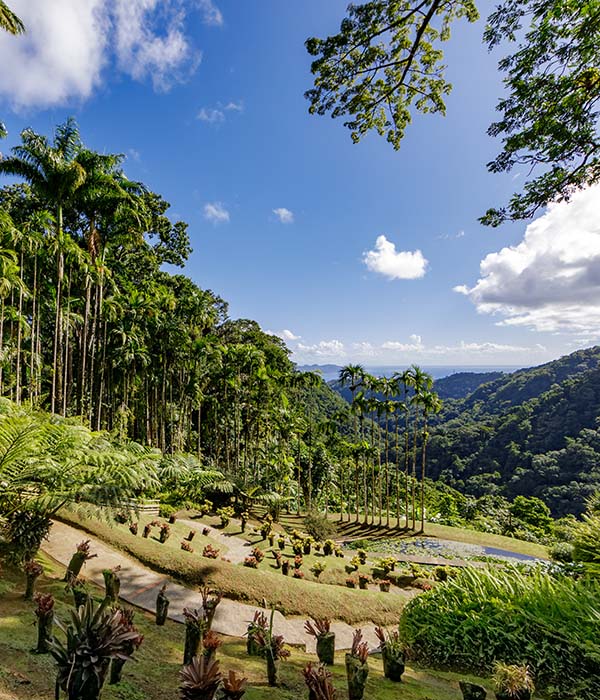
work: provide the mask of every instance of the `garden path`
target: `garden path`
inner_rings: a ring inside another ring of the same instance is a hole
[[[168,584],[167,594],[171,602],[169,609],[169,618],[183,623],[183,608],[200,608],[202,603],[198,592],[146,567],[133,558],[72,526],[55,521],[48,539],[42,546],[44,552],[62,565],[67,566],[78,543],[83,539],[89,539],[92,551],[99,556],[88,561],[82,574],[89,580],[103,587],[102,569],[121,567],[121,584],[120,597],[129,603],[153,614],[155,610],[155,601],[159,590],[164,584]],[[258,607],[224,598],[217,609],[213,624],[214,632],[236,637],[242,637],[256,610],[264,610]],[[276,610],[274,618],[274,629],[277,634],[281,634],[289,644],[305,647],[307,652],[315,652],[315,641],[303,630],[305,618],[286,618]],[[336,650],[350,649],[354,627],[342,622],[333,621],[332,629],[336,634]],[[363,635],[373,649],[378,646],[374,624],[362,625]],[[228,558],[234,546],[227,536]],[[213,531],[211,537],[220,533]]]

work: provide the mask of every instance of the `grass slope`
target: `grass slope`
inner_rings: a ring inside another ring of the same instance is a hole
[[[23,576],[13,569],[7,568],[0,579],[0,700],[52,700],[54,696],[54,667],[51,657],[34,655],[28,652],[35,643],[36,631],[33,625],[33,605],[22,599],[24,585]],[[162,628],[156,627],[151,616],[137,610],[135,623],[144,637],[144,642],[136,654],[137,663],[126,663],[122,682],[116,686],[105,686],[102,700],[172,700],[177,697],[178,673],[181,667],[184,631],[183,626],[170,621]],[[315,657],[293,648],[290,660],[282,664],[282,688],[269,688],[266,684],[266,672],[263,660],[247,657],[243,640],[224,637],[224,643],[218,653],[222,671],[235,670],[246,676],[250,685],[245,696],[246,700],[293,700],[308,696],[300,672],[309,660],[315,661]],[[374,700],[393,700],[401,696],[405,700],[459,700],[458,680],[469,676],[443,672],[432,672],[416,667],[408,668],[404,682],[399,686],[383,678],[381,661],[377,656],[369,660],[370,673],[365,697]],[[65,592],[61,580],[63,568],[40,556],[46,572],[38,582],[38,590],[56,596],[56,617],[66,621],[72,600]],[[347,696],[342,654],[338,653],[333,671],[339,699]],[[101,592],[96,588],[98,601]]]
[[[107,523],[105,518],[88,516],[63,510],[61,514],[61,519],[132,555],[145,565],[192,586],[209,585],[221,591],[228,598],[261,605],[264,599],[286,615],[325,617],[342,620],[351,624],[370,622],[383,625],[397,624],[402,610],[409,598],[408,594],[393,594],[376,591],[360,591],[327,584],[295,579],[271,568],[272,559],[264,563],[263,569],[256,570],[217,559],[207,559],[198,554],[202,547],[196,547],[194,554],[181,551],[178,537],[172,535],[165,545],[160,544],[154,540],[132,535],[125,525]],[[186,534],[189,529],[177,522],[174,528],[181,528]],[[145,518],[140,517],[140,532]],[[310,577],[307,564],[306,575]]]

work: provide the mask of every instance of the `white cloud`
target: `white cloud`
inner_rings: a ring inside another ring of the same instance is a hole
[[[387,239],[385,235],[380,235],[376,240],[375,249],[364,253],[363,260],[369,270],[382,275],[391,279],[416,279],[424,276],[428,262],[419,249],[413,252],[407,251],[396,251],[395,244]]]
[[[210,26],[222,26],[224,22],[223,15],[211,0],[198,0],[198,4],[203,14],[203,23]]]
[[[207,123],[212,124],[223,122],[225,119],[225,115],[223,111],[219,109],[215,108],[208,108],[202,107],[197,115],[197,119],[198,119]]]
[[[286,341],[295,341],[300,340],[301,336],[294,334],[291,330],[287,329],[282,329],[284,330],[278,331],[265,330],[265,333],[279,337]]]
[[[280,207],[272,210],[278,219],[280,223],[286,224],[290,224],[294,222],[294,216],[293,212],[288,209],[284,207]]]
[[[307,355],[319,358],[343,358],[346,354],[344,345],[340,340],[332,339],[333,340],[322,341],[312,345],[298,344],[297,349],[302,355]]]
[[[459,285],[453,290],[467,296],[476,306],[480,313],[498,314],[504,317],[498,325],[529,327],[538,331],[586,333],[596,331],[600,325],[600,184],[574,194],[570,202],[551,204],[546,213],[528,226],[521,243],[487,255],[480,264],[480,278],[474,286]]]
[[[204,218],[215,224],[230,222],[230,215],[221,202],[214,202],[212,203],[206,203],[204,207]]]
[[[185,31],[185,24],[192,8],[200,9],[206,24],[222,24],[222,15],[211,2],[187,3],[182,0],[51,0],[11,0],[11,7],[24,21],[27,31],[23,36],[13,37],[4,32],[0,34],[0,97],[6,98],[15,108],[55,106],[89,98],[109,73],[121,72],[137,80],[150,80],[156,90],[166,90],[175,82],[185,80],[198,66],[202,54],[191,43]]]
[[[240,113],[244,111],[244,105],[242,101],[236,102],[230,101],[232,102],[227,103],[224,108],[227,111],[233,111],[240,112]]]
[[[465,231],[460,229],[457,233],[453,234],[445,233],[438,236],[437,235],[437,239],[442,240],[454,240],[463,238],[465,235]]]

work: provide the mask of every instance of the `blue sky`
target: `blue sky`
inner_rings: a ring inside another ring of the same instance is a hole
[[[302,45],[308,36],[335,33],[347,1],[205,0],[12,0],[11,5],[29,27],[27,38],[0,37],[0,64],[11,68],[0,72],[0,112],[11,133],[1,150],[14,146],[25,125],[46,133],[71,114],[77,117],[85,142],[100,151],[127,153],[126,172],[162,194],[172,204],[171,214],[188,222],[194,251],[185,270],[200,286],[212,289],[229,301],[231,316],[257,319],[263,328],[284,335],[298,362],[397,364],[532,365],[596,342],[600,311],[592,267],[600,258],[598,190],[592,187],[571,204],[555,206],[527,229],[527,222],[493,230],[478,225],[477,219],[489,206],[502,204],[526,174],[488,175],[485,166],[500,146],[485,134],[503,85],[495,67],[500,54],[489,55],[481,42],[483,23],[458,22],[446,50],[448,75],[455,89],[447,101],[447,116],[416,115],[399,152],[375,134],[354,146],[341,122],[308,115],[304,91],[311,86],[310,59]],[[483,16],[493,3],[479,2]]]

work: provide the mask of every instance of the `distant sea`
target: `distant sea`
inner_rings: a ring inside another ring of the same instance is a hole
[[[510,373],[522,368],[521,366],[492,365],[470,365],[460,366],[456,365],[434,366],[428,366],[424,365],[420,368],[429,373],[435,379],[440,379],[454,374],[463,372],[478,373],[499,372]],[[330,365],[304,365],[297,368],[301,371],[320,371],[325,381],[330,381],[338,378],[339,372],[342,366]],[[373,366],[365,365],[365,370],[375,376],[390,376],[397,372],[401,372],[409,366]]]

